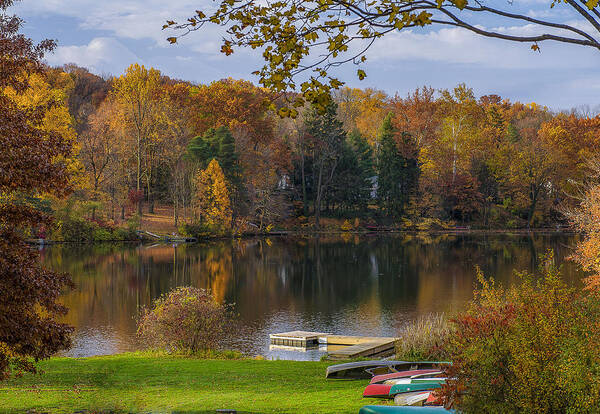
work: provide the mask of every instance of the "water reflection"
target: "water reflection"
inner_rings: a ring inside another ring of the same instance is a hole
[[[135,317],[140,307],[150,304],[154,298],[176,286],[187,285],[211,289],[219,300],[234,302],[242,324],[236,336],[236,346],[247,352],[281,358],[314,359],[320,356],[319,350],[302,353],[268,348],[268,334],[298,329],[354,335],[392,336],[418,314],[457,310],[471,298],[474,284],[474,268],[477,264],[486,273],[509,285],[518,281],[512,269],[536,269],[539,255],[552,248],[559,262],[571,253],[574,237],[538,234],[529,236],[517,235],[400,235],[383,237],[279,238],[226,241],[205,244],[172,246],[166,245],[57,245],[41,250],[42,260],[53,269],[72,273],[77,290],[64,295],[64,302],[71,310],[66,320],[77,327],[76,345],[67,355],[80,356],[113,353],[135,349]],[[565,263],[565,277],[575,284],[580,279],[573,263]]]

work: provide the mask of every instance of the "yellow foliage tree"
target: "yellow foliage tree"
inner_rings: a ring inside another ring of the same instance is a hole
[[[205,170],[200,170],[195,180],[195,192],[193,201],[193,205],[195,212],[211,229],[221,232],[225,232],[231,228],[232,224],[232,212],[230,192],[222,169],[217,160],[213,159],[209,164]]]
[[[153,168],[157,155],[157,148],[159,144],[159,138],[157,134],[159,127],[164,121],[164,96],[161,89],[161,72],[153,68],[148,69],[142,65],[136,64],[131,65],[122,76],[113,79],[113,89],[110,96],[120,106],[125,123],[133,142],[127,143],[131,146],[130,151],[134,154],[136,176],[136,191],[142,191],[142,181],[145,177],[147,192],[146,196],[150,202],[150,213],[153,209],[151,187]],[[138,205],[138,213],[141,213],[141,201]]]
[[[383,120],[389,111],[389,97],[382,91],[369,88],[363,89],[344,87],[336,93],[335,99],[338,104],[338,116],[343,123],[346,131],[358,130],[368,141],[371,146],[375,146],[375,142],[377,137],[377,132]]]
[[[60,134],[72,147],[71,156],[65,159],[61,157],[54,161],[59,162],[65,162],[71,185],[73,189],[84,189],[88,187],[84,167],[77,157],[80,147],[77,141],[77,136],[74,126],[74,121],[68,109],[68,96],[74,85],[69,75],[63,72],[49,69],[46,73],[35,73],[28,76],[29,87],[24,93],[18,94],[10,87],[5,90],[6,95],[12,99],[23,109],[46,107],[41,128],[44,132],[51,132]]]

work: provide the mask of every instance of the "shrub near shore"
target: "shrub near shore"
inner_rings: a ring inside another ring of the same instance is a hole
[[[454,335],[454,327],[444,314],[429,314],[420,317],[415,321],[406,326],[399,336],[402,339],[397,343],[396,350],[396,355],[398,360],[419,361],[429,360],[432,361],[447,361],[449,356],[447,352],[445,346],[451,335]]]
[[[532,274],[520,273],[522,284],[505,289],[479,274],[481,285],[467,311],[451,321],[457,334],[451,336],[446,348],[453,365],[447,369],[448,385],[443,391],[448,404],[465,413],[584,413],[597,412],[600,400],[600,297],[567,286],[554,264],[553,255],[549,252],[540,268],[541,277],[537,281]]]
[[[231,305],[219,304],[207,290],[190,287],[179,287],[155,300],[152,307],[143,310],[138,325],[138,336],[145,345],[151,349],[160,349],[170,352],[196,354],[203,352],[221,349],[228,335],[228,328],[231,324]]]

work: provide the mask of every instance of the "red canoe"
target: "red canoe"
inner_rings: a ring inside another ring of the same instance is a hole
[[[369,384],[365,389],[363,393],[363,397],[372,398],[387,398],[389,399],[394,397],[389,394],[392,385],[379,384]]]
[[[417,375],[438,373],[441,370],[437,369],[421,369],[423,370],[418,370],[404,371],[387,374],[374,376],[371,380],[369,384],[382,384],[384,381],[392,379],[405,378],[411,377]]]

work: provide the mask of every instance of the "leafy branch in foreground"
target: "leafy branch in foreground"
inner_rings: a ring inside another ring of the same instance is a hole
[[[330,91],[343,85],[342,81],[330,74],[332,68],[351,62],[358,65],[366,61],[366,53],[376,40],[391,32],[430,25],[438,25],[462,28],[482,36],[532,44],[531,49],[539,51],[539,42],[550,41],[579,45],[600,49],[600,44],[596,36],[600,35],[600,11],[597,0],[548,0],[550,8],[565,7],[585,19],[586,25],[570,24],[557,20],[535,18],[515,11],[511,1],[503,7],[490,7],[481,1],[467,0],[377,0],[368,2],[364,0],[284,0],[263,3],[244,0],[221,0],[213,11],[197,10],[186,22],[167,21],[162,29],[175,28],[178,34],[167,39],[171,43],[176,43],[180,37],[203,28],[207,23],[223,27],[226,31],[221,48],[222,53],[229,55],[239,48],[261,49],[265,64],[255,73],[263,86],[278,94],[297,89],[298,75],[307,71],[311,73],[300,84],[301,96],[295,96],[293,107],[298,108],[309,102],[323,112],[330,101]],[[510,27],[520,23],[536,29],[535,35],[524,29],[521,34],[486,28],[480,25],[491,18],[501,21],[500,27]],[[284,107],[279,110],[281,116],[297,116],[297,110]],[[367,76],[363,68],[359,68],[356,75],[362,80]]]

